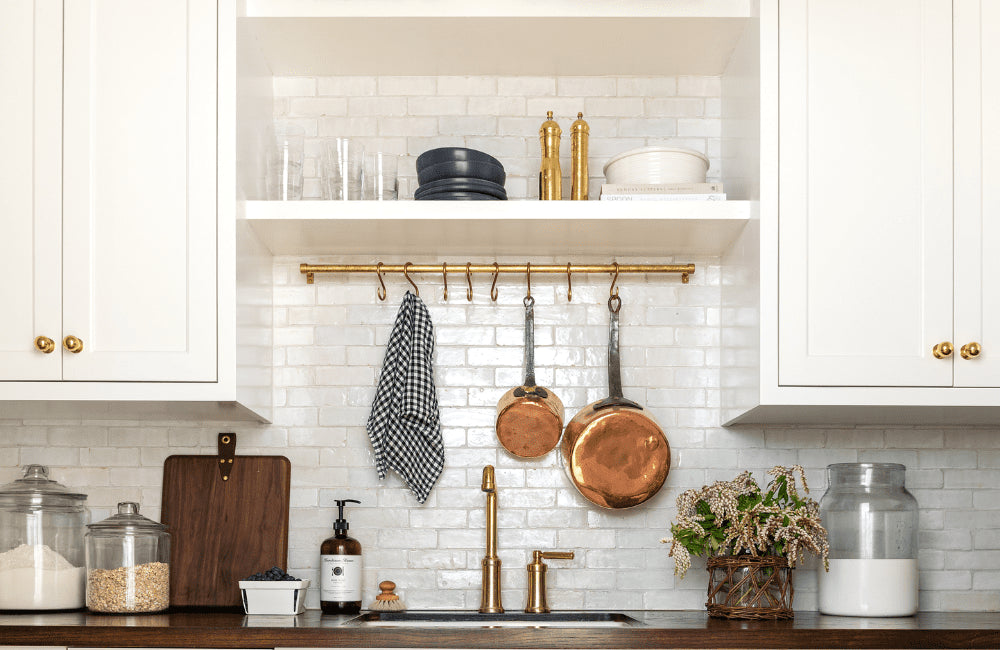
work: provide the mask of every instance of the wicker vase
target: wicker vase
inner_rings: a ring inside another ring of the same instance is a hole
[[[707,564],[709,575],[707,610],[711,617],[734,619],[767,620],[793,618],[792,600],[793,596],[792,574],[786,558],[770,556],[757,557],[751,556],[719,556],[709,558]]]

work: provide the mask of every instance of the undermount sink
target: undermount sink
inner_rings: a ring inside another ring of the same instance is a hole
[[[638,620],[619,612],[554,612],[542,614],[531,614],[520,612],[497,614],[483,614],[474,612],[452,611],[406,611],[402,612],[368,612],[343,624],[367,627],[424,627],[443,628],[496,627],[527,627],[592,628],[596,627],[619,628],[642,625]]]

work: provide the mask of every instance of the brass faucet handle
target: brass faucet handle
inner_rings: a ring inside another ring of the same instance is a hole
[[[528,577],[528,586],[527,599],[525,613],[548,613],[550,609],[547,604],[546,587],[546,578],[547,566],[542,560],[547,559],[574,559],[575,553],[571,551],[567,552],[544,551],[537,550],[533,552],[533,562],[527,565]]]
[[[575,558],[575,552],[571,551],[567,552],[549,551],[544,552],[535,550],[533,555],[533,559],[536,563],[544,559],[548,559],[550,560],[555,559],[570,560]]]

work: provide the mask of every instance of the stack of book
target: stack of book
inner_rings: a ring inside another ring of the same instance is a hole
[[[601,189],[600,200],[605,201],[693,200],[708,200],[715,201],[727,199],[721,182],[714,183],[682,183],[660,184],[604,184]]]

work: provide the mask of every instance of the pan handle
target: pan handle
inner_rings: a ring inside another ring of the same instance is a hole
[[[608,371],[609,379],[609,391],[611,400],[623,400],[623,393],[621,378],[621,369],[619,343],[619,313],[621,306],[621,301],[620,297],[612,295],[608,302],[610,314],[609,355]]]
[[[534,360],[534,324],[533,309],[535,302],[534,298],[529,295],[524,298],[525,314],[525,328],[524,332],[525,348],[525,357],[526,373],[524,382],[524,386],[529,387],[536,387]]]

